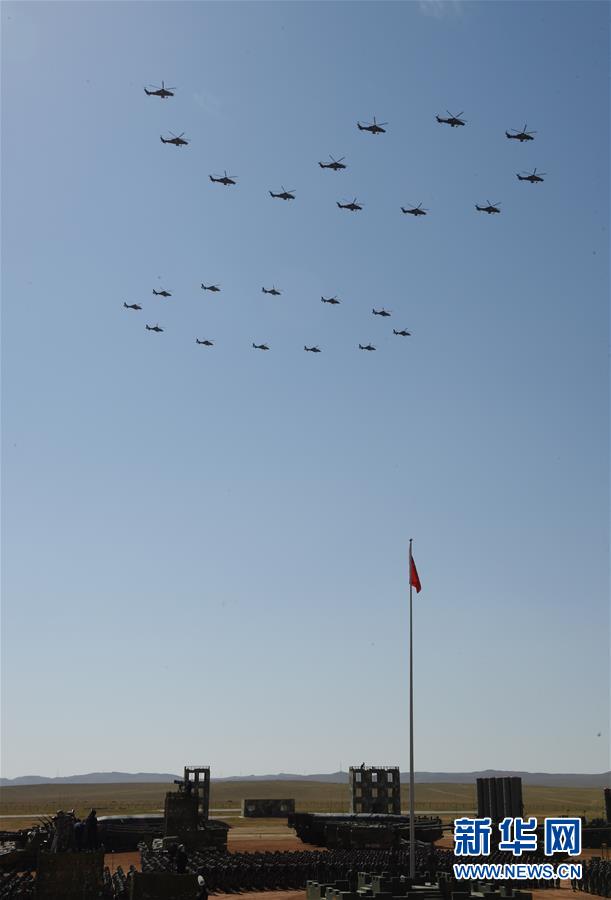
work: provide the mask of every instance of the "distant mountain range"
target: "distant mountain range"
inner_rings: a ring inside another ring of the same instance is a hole
[[[522,778],[523,784],[554,787],[602,788],[611,786],[611,772],[592,774],[537,773],[520,771],[487,770],[471,772],[415,772],[415,783],[465,783],[473,784],[478,777],[504,777],[517,776]],[[42,776],[23,776],[12,779],[0,778],[1,787],[52,784],[170,783],[180,775],[165,773],[139,773],[106,772],[50,778]],[[336,772],[327,774],[315,774],[305,775],[284,773],[261,775],[234,776],[211,779],[218,782],[237,781],[308,781],[328,783],[348,783],[348,772]],[[401,772],[401,782],[409,782],[409,773]]]

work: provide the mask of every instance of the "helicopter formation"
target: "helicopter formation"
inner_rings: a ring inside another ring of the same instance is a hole
[[[387,133],[388,122],[379,122],[374,115],[371,122],[356,121],[357,130],[378,136]],[[437,114],[435,118],[438,124],[445,124],[452,128],[465,127],[467,123],[463,111],[455,114],[446,109],[447,117]],[[175,96],[176,87],[166,87],[163,79],[160,87],[153,85],[145,86],[144,91],[147,96],[165,100]],[[330,170],[336,173],[347,169],[346,158],[329,155],[329,161],[317,161],[321,170]],[[511,129],[505,131],[506,138],[522,143],[534,140],[535,131],[529,131],[525,122],[523,129]],[[184,132],[177,135],[168,131],[169,137],[160,136],[160,142],[178,147],[187,146],[191,143]],[[225,169],[222,175],[209,174],[210,182],[228,187],[237,185],[239,176],[229,175]],[[430,211],[420,203],[400,207],[401,213],[416,218],[426,216]],[[536,184],[544,182],[545,173],[535,169],[531,172],[515,173],[518,180]],[[336,201],[337,208],[353,212],[363,211],[365,205],[355,197],[351,200]],[[279,191],[268,190],[270,198],[288,201],[297,199],[295,189],[287,190],[282,184]],[[489,215],[500,214],[500,203],[487,201],[486,205],[475,203],[475,210]],[[319,297],[322,303],[335,306],[343,302],[336,296],[323,296]],[[271,288],[261,286],[261,293],[277,297],[283,293],[273,284]],[[374,307],[371,312],[374,317],[389,318],[393,314],[384,308],[378,309]],[[222,288],[217,284],[206,284],[201,282],[201,290],[218,294]],[[195,337],[196,344],[210,348],[215,346],[214,340]],[[172,292],[165,289],[152,291],[153,295],[165,298],[172,298]],[[161,333],[165,330],[158,324],[145,324],[146,331]],[[142,306],[138,303],[128,303],[124,301],[123,308],[141,312]],[[394,336],[408,337],[412,335],[411,331],[392,328]],[[263,351],[270,351],[269,343],[252,343],[252,348]],[[366,344],[357,344],[360,350],[371,352],[377,348],[370,342]],[[311,353],[322,353],[319,345],[305,346],[303,351]]]
[[[391,317],[392,312],[384,308],[378,309],[374,307],[371,312],[375,316],[386,318]],[[321,296],[320,301],[326,304],[335,305],[341,304],[341,300],[335,296],[329,297]],[[261,287],[261,291],[265,294],[279,296],[283,293],[274,286],[270,288]],[[201,340],[196,337],[194,343],[211,348],[215,345],[215,341],[206,338]],[[128,304],[125,300],[122,307],[136,311],[140,311],[144,308],[139,303]],[[145,330],[160,333],[166,330],[157,324],[153,325],[145,324]],[[220,285],[206,285],[202,282],[200,286],[205,291],[220,292]],[[412,332],[405,329],[393,329],[393,334],[399,336],[411,336]],[[164,289],[160,291],[153,289],[154,296],[172,297],[172,293]],[[310,347],[304,344],[304,351],[318,353],[323,352],[317,345]],[[253,342],[251,347],[261,350],[270,350],[269,344],[257,344]],[[359,349],[370,350],[377,349],[370,344],[366,345],[359,344]]]
[[[358,120],[356,124],[359,131],[366,132],[376,135],[386,133],[387,122],[379,122],[373,115],[373,122],[363,124]],[[446,109],[448,116],[444,117],[436,114],[435,119],[440,124],[446,124],[453,128],[466,126],[467,120],[462,119],[463,111],[455,115]],[[506,130],[505,134],[508,139],[517,140],[521,143],[534,140],[535,131],[528,131],[526,122],[522,130],[510,129],[512,133]],[[337,172],[347,168],[343,157],[336,159],[330,155],[330,162],[318,162],[319,168],[332,170]],[[162,80],[162,86],[153,90],[143,89],[148,96],[157,96],[163,99],[174,96],[175,88],[166,88]],[[209,174],[210,181],[228,186],[237,184],[237,176],[228,176],[226,169],[223,176]],[[295,189],[287,190],[282,186],[279,192],[269,191],[271,198],[289,201],[295,199]],[[336,201],[338,208],[354,212],[363,210],[363,204],[358,203],[356,197],[351,201]],[[190,143],[184,136],[184,132],[179,136],[170,132],[171,138],[160,137],[162,143],[183,146]],[[532,184],[544,182],[544,178],[536,174],[536,168],[531,174],[525,173],[516,175],[520,181],[527,181]],[[421,204],[409,208],[401,207],[402,213],[420,217],[429,213]],[[489,204],[487,209],[476,204],[476,210],[500,214],[500,209],[496,208],[492,209],[493,204]]]

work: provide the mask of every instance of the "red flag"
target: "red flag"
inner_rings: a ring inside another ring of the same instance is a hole
[[[410,585],[415,588],[415,589],[418,594],[421,590],[421,585],[420,581],[414,560],[410,552]]]

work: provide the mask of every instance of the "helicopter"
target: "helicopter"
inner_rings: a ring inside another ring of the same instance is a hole
[[[217,176],[209,175],[211,182],[220,183],[224,185],[224,186],[235,185],[237,176],[228,176],[225,169],[223,177]]]
[[[358,347],[362,350],[370,351],[374,351],[377,349],[371,344],[363,345],[359,343]]]
[[[153,90],[148,90],[145,86],[144,90],[148,96],[157,96],[163,99],[174,96],[175,88],[166,88],[163,80],[161,88],[156,88]],[[150,87],[156,87],[151,85]]]
[[[202,283],[201,284],[201,289],[205,290],[206,291],[216,292],[220,292],[221,288],[217,285],[212,285],[208,286]]]
[[[154,326],[149,326],[147,323],[145,326],[146,330],[157,332],[162,332],[165,330],[162,328],[157,324]]]
[[[178,147],[182,145],[188,145],[189,141],[187,139],[183,139],[184,132],[177,136],[171,132],[169,133],[173,136],[169,139],[165,139],[160,135],[160,140],[165,144],[173,144]]]
[[[534,140],[533,135],[537,133],[536,131],[529,132],[526,130],[527,126],[525,122],[524,128],[521,132],[516,129],[511,129],[516,133],[512,134],[506,131],[505,134],[508,139],[516,139],[521,142]]]
[[[337,160],[330,155],[332,162],[328,163],[319,162],[319,166],[323,169],[331,169],[337,171],[348,168],[342,161],[346,158],[343,157]]]
[[[462,112],[456,115],[452,114],[449,110],[445,110],[448,112],[449,118],[443,118],[436,114],[436,119],[438,123],[442,123],[450,125],[452,127],[464,126],[466,121],[460,118],[463,114]]]
[[[139,310],[143,309],[141,308],[143,307],[137,304],[127,304],[124,300],[123,306],[128,309]]]
[[[282,292],[274,287],[273,285],[271,289],[267,289],[264,287],[262,287],[262,292],[265,294],[269,294],[275,296],[279,296]]]
[[[489,214],[498,213],[500,214],[500,209],[498,208],[501,204],[499,202],[492,204],[488,200],[488,206],[480,206],[476,204],[475,205],[476,210],[485,212]]]
[[[153,289],[152,293],[157,296],[169,297],[173,295],[169,292],[166,290],[157,291]]]
[[[393,329],[393,333],[394,335],[405,336],[411,336],[411,333],[405,329],[401,330],[397,330]]]
[[[266,351],[270,349],[268,345],[264,343],[259,345],[258,345],[253,342],[252,345],[253,348]]]
[[[209,339],[200,340],[196,338],[196,344],[201,345],[203,345],[209,347],[214,346],[214,341],[208,340]]]
[[[383,127],[389,123],[377,123],[375,116],[373,118],[373,123],[367,125],[363,125],[359,122],[357,122],[357,126],[359,130],[363,131],[367,131],[373,134],[385,133],[385,128]]]
[[[533,184],[544,181],[543,176],[547,173],[541,173],[537,174],[537,169],[535,168],[532,173],[524,173],[521,175],[516,173],[516,177],[521,181],[528,181]]]
[[[342,302],[335,296],[334,296],[330,298],[326,298],[323,296],[321,296],[321,302],[333,305],[338,305]]]
[[[363,206],[357,202],[356,196],[351,202],[347,202],[341,203],[337,200],[337,206],[342,209],[346,209],[352,211],[359,211],[363,209]]]
[[[318,353],[323,352],[316,346],[309,347],[304,345],[304,351],[309,352]]]
[[[290,190],[288,191],[281,185],[282,191],[276,193],[269,191],[271,197],[286,200],[295,200],[295,190]]]
[[[376,310],[376,308],[372,309],[372,314],[375,315],[385,317],[390,317],[391,313],[383,308],[380,310]]]
[[[408,208],[401,207],[401,211],[405,214],[411,214],[415,216],[421,216],[426,215],[428,211],[422,207],[422,202],[417,206],[412,206]]]

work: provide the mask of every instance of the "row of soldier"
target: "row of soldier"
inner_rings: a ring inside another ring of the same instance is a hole
[[[582,874],[582,879],[573,879],[572,884],[573,891],[577,890],[605,897],[611,897],[611,860],[607,860],[597,857],[595,857],[583,863]]]
[[[394,850],[351,849],[320,851],[286,851],[242,853],[226,853],[205,849],[186,852],[182,846],[152,851],[143,843],[140,847],[142,859],[142,869],[146,872],[159,871],[182,872],[203,875],[209,890],[215,892],[251,890],[303,888],[308,880],[326,883],[353,877],[360,871],[387,872],[392,875],[399,875],[409,869],[409,850]],[[435,863],[431,863],[431,851],[429,845],[419,845],[417,849],[417,864],[420,871],[433,870],[450,864],[449,860],[439,861],[439,850],[433,853]]]

